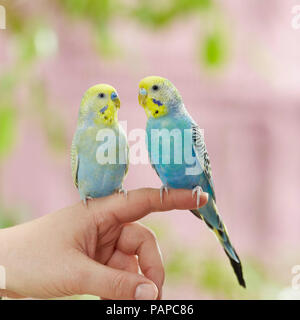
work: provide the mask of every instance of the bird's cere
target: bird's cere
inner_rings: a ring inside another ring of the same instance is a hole
[[[147,95],[147,92],[145,88],[140,88],[139,92],[141,96],[142,95],[144,96]]]
[[[111,99],[114,100],[118,98],[118,96],[116,92],[112,92],[111,95]]]

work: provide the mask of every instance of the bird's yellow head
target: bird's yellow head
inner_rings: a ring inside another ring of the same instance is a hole
[[[93,120],[95,124],[104,124],[109,126],[114,125],[117,121],[117,113],[120,106],[120,101],[116,90],[112,86],[105,84],[98,84],[88,89],[85,93],[82,100],[80,110],[80,119],[82,120],[86,118]]]
[[[164,78],[157,76],[150,76],[141,80],[139,84],[139,94],[138,98],[139,100],[139,104],[144,108],[146,113],[148,117],[158,118],[164,116],[170,112],[173,107],[181,103],[181,98],[177,90],[173,84],[168,80]]]

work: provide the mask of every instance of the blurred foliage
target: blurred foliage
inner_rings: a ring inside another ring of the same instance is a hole
[[[41,127],[44,131],[49,143],[53,150],[60,152],[64,152],[67,148],[68,143],[65,130],[65,126],[62,117],[58,113],[51,109],[48,102],[47,97],[47,93],[45,89],[44,81],[35,81],[33,80],[31,84],[31,90],[35,93],[30,104],[32,108],[33,115],[37,116]]]
[[[12,148],[15,136],[16,113],[14,109],[8,106],[6,108],[4,105],[0,105],[0,129],[1,127],[0,134],[0,159],[7,155]]]
[[[166,282],[169,287],[173,287],[188,286],[194,288],[196,292],[198,291],[200,297],[209,294],[211,298],[234,299],[277,299],[284,287],[284,282],[267,272],[265,266],[254,257],[243,258],[243,266],[245,281],[246,279],[247,289],[240,287],[229,262],[225,254],[216,255],[215,253],[202,247],[191,243],[187,244],[180,242],[175,234],[168,224],[154,221],[150,222],[146,221],[145,225],[154,231],[162,249],[166,275]],[[218,245],[216,241],[216,249]]]
[[[0,103],[0,129],[1,127],[0,134],[0,160],[7,156],[12,149],[15,140],[17,119],[17,114],[15,109],[13,100],[12,95],[15,82],[13,74],[9,73],[4,73],[0,78],[0,94],[1,98]]]
[[[48,106],[48,98],[43,79],[36,71],[38,63],[56,54],[58,50],[58,42],[56,34],[54,30],[38,17],[32,17],[29,15],[23,14],[19,7],[15,7],[13,3],[6,3],[7,19],[9,22],[10,41],[15,53],[15,60],[0,76],[0,124],[1,128],[0,137],[0,157],[7,154],[12,148],[17,129],[17,121],[19,117],[26,117],[34,107],[38,122],[44,130],[47,139],[53,150],[58,151],[66,150],[67,144],[65,125],[61,117],[55,109]],[[17,93],[20,88],[25,89],[28,93],[28,100],[22,101],[22,108],[20,108],[17,98]]]
[[[21,220],[23,220],[23,214],[22,214],[20,209],[14,208],[9,208],[5,207],[1,202],[0,204],[0,229],[2,228],[6,228],[11,227],[19,223],[20,223]]]
[[[105,0],[96,2],[91,0],[64,0],[59,2],[64,9],[66,13],[74,17],[87,20],[93,25],[95,33],[96,42],[100,51],[104,56],[111,57],[116,53],[117,44],[112,41],[113,37],[110,31],[110,24],[111,20],[121,17],[136,21],[142,25],[159,29],[165,27],[180,18],[188,19],[191,15],[199,17],[203,24],[210,25],[212,30],[206,30],[206,26],[202,28],[203,37],[199,39],[199,44],[201,51],[199,58],[203,65],[209,68],[221,67],[225,63],[226,39],[223,28],[219,23],[220,17],[220,10],[215,4],[215,0],[154,0],[150,1],[146,0],[140,0],[131,5],[126,2],[118,0]],[[192,30],[193,33],[198,30]]]
[[[202,61],[204,64],[206,66],[214,68],[218,68],[222,66],[226,61],[227,53],[227,44],[225,40],[225,36],[224,35],[219,33],[220,32],[211,32],[210,34],[206,35],[204,42],[201,48],[200,47],[201,53]]]
[[[150,25],[155,27],[159,27],[164,26],[173,21],[178,17],[186,15],[186,14],[202,12],[209,9],[213,9],[213,0],[182,0],[164,1],[166,2],[165,6],[161,1],[151,1],[143,0],[138,2],[138,5],[130,12],[132,18],[138,19],[141,23]]]
[[[112,18],[115,17],[116,13],[119,12],[118,7],[118,1],[108,0],[97,1],[89,0],[64,0],[62,1],[58,1],[62,8],[64,9],[65,13],[77,19],[85,19],[89,21],[94,28],[96,45],[100,53],[106,57],[113,56],[116,52],[116,44],[112,40],[111,35],[109,31],[109,23]]]
[[[253,258],[243,259],[243,263],[245,278],[247,285],[247,290],[240,287],[236,279],[233,271],[226,257],[215,257],[209,252],[205,252],[201,251],[201,255],[197,254],[198,250],[185,248],[184,250],[175,250],[165,262],[166,266],[166,273],[170,283],[176,283],[180,282],[184,284],[188,283],[198,289],[199,293],[203,292],[211,294],[213,298],[240,299],[275,299],[278,295],[283,286],[279,281],[268,276],[263,265]]]

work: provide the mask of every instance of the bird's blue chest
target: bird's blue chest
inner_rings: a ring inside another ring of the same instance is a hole
[[[193,147],[191,125],[189,120],[181,117],[180,118],[172,117],[164,117],[157,119],[149,119],[147,125],[147,141],[146,141],[151,162],[161,179],[163,183],[173,188],[180,188],[191,189],[198,185],[203,177],[200,172],[195,169],[199,164],[195,157],[195,153]]]

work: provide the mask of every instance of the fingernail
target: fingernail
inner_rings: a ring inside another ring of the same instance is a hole
[[[138,300],[154,300],[157,298],[158,294],[158,290],[156,286],[155,285],[147,284],[141,284],[137,286],[135,294],[135,299]]]

